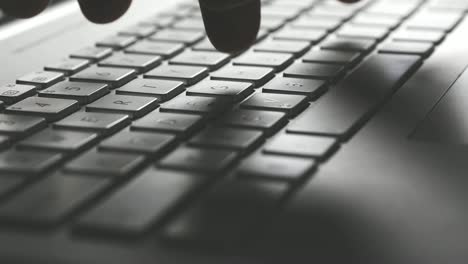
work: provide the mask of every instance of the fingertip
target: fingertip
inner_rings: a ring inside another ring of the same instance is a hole
[[[107,0],[79,0],[80,7],[85,17],[90,21],[94,23],[101,24],[109,23],[114,21],[121,17],[129,8],[131,4],[132,0],[113,0],[111,3]]]

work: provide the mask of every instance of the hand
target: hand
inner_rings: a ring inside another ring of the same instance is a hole
[[[246,49],[255,41],[258,31],[260,23],[260,0],[199,0],[208,36],[215,47],[222,51],[229,52],[234,52]],[[78,0],[81,9],[86,18],[91,21],[97,23],[108,23],[114,21],[125,13],[133,0]],[[40,13],[47,7],[49,0],[0,0],[0,9],[4,10],[7,14],[17,17],[26,18],[34,16]],[[350,3],[356,2],[360,0],[340,0],[341,2]]]

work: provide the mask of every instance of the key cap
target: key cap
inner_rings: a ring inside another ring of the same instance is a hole
[[[259,146],[263,139],[263,133],[260,131],[246,129],[230,128],[226,128],[210,127],[203,130],[189,140],[189,145],[197,147],[218,148],[236,150],[234,151],[248,152]]]
[[[251,82],[257,87],[261,86],[274,77],[274,71],[272,68],[262,67],[235,66],[227,66],[211,74],[211,79],[214,80],[237,81],[244,82]]]
[[[214,70],[218,69],[222,66],[229,62],[230,56],[227,54],[219,52],[203,51],[192,51],[188,50],[183,53],[173,58],[169,62],[170,64],[179,65],[199,66],[208,68],[210,70]]]
[[[154,55],[158,55],[164,58],[170,58],[183,51],[185,45],[176,43],[168,43],[151,41],[143,40],[127,48],[124,52],[130,53],[141,54]]]
[[[100,152],[92,150],[67,163],[64,168],[65,172],[80,173],[117,177],[121,177],[128,176],[141,166],[144,161],[144,156],[136,154],[107,152]]]
[[[295,78],[291,78],[277,77],[265,85],[262,90],[265,93],[270,93],[291,94],[302,95],[306,96],[310,99],[315,99],[319,97],[326,89],[326,82],[321,80],[301,79]]]
[[[361,54],[357,52],[346,52],[342,51],[324,50],[314,50],[309,52],[302,58],[304,62],[318,63],[331,64],[337,64],[342,65],[347,67],[351,67],[355,65],[361,58]]]
[[[134,179],[103,202],[79,219],[77,228],[80,230],[95,231],[103,233],[132,236],[141,235],[162,218],[200,186],[205,181],[203,176],[186,173],[160,170],[150,168]]]
[[[28,151],[22,151],[13,149],[5,152],[0,153],[0,173],[10,173],[33,176],[37,176],[50,169],[56,165],[60,162],[63,156],[61,154],[50,152]]]
[[[101,47],[105,47],[115,49],[123,49],[131,45],[137,41],[137,37],[133,36],[132,36],[113,35],[115,36],[110,36],[104,39],[97,42],[95,46]]]
[[[301,28],[310,29],[308,28],[317,29],[324,29],[330,32],[334,31],[339,27],[341,26],[342,22],[343,21],[339,18],[327,17],[302,17],[292,22],[290,26],[294,28]]]
[[[127,69],[122,69],[106,67],[100,67],[94,66],[89,68],[70,77],[70,81],[81,82],[90,82],[105,83],[109,85],[113,88],[119,87],[127,83],[131,80],[137,77],[137,73],[135,70]]]
[[[91,200],[100,192],[104,189],[108,183],[107,179],[74,175],[65,175],[61,173],[57,173],[42,180],[25,189],[0,206],[0,219],[17,223],[30,224],[44,226],[54,226],[61,222],[83,204]]]
[[[366,26],[352,25],[348,25],[343,27],[336,32],[337,36],[347,38],[353,38],[374,39],[380,41],[384,39],[388,34],[389,32],[388,28],[384,27],[374,26]]]
[[[225,181],[213,188],[187,210],[177,215],[163,230],[163,236],[169,240],[213,244],[219,246],[225,246],[240,243],[243,241],[250,241],[257,228],[269,222],[269,219],[277,208],[288,188],[287,184],[279,182],[249,181],[237,180]]]
[[[50,129],[46,129],[30,137],[19,142],[17,146],[22,149],[43,150],[49,151],[64,152],[77,152],[85,149],[91,146],[97,141],[98,135],[94,133],[86,132],[80,132]]]
[[[281,18],[269,17],[264,17],[266,18],[262,18],[261,21],[260,28],[263,29],[270,31],[275,31],[282,27],[286,22],[285,20]]]
[[[31,85],[11,84],[6,84],[8,85],[0,86],[0,100],[7,104],[13,104],[26,98],[35,95],[36,91],[36,87]]]
[[[63,80],[64,78],[64,74],[62,73],[55,72],[41,71],[37,71],[32,73],[31,73],[20,78],[15,81],[19,84],[32,85],[37,87],[37,89],[43,89],[50,86],[55,84]]]
[[[367,53],[371,51],[375,48],[376,44],[374,40],[368,39],[356,39],[346,38],[348,39],[341,38],[337,38],[333,39],[327,39],[320,44],[321,49],[331,50],[346,51],[355,51],[360,52]]]
[[[319,42],[322,40],[326,37],[328,33],[326,30],[320,29],[303,29],[287,27],[282,29],[273,35],[273,39],[278,40],[301,41],[307,41],[314,44]]]
[[[164,79],[172,80],[181,81],[188,85],[194,84],[198,82],[207,76],[208,76],[208,69],[203,67],[186,66],[176,65],[163,65],[151,71],[144,75],[145,78],[149,78]]]
[[[226,126],[243,128],[252,129],[257,129],[263,131],[266,135],[270,135],[279,130],[286,122],[286,116],[284,113],[268,111],[238,109],[237,109],[223,116],[219,121],[220,124]]]
[[[338,145],[336,139],[329,137],[322,137],[305,135],[285,134],[280,134],[268,142],[263,149],[265,153],[282,155],[286,155],[309,158],[326,159],[331,153],[337,149]]]
[[[100,112],[115,113],[124,114],[128,115],[133,118],[137,118],[142,116],[148,113],[158,107],[158,100],[155,98],[149,98],[145,97],[135,96],[120,95],[110,94],[86,106],[86,110],[92,112]]]
[[[119,32],[119,35],[127,36],[131,36],[139,38],[145,38],[150,36],[156,32],[156,27],[147,25],[136,25],[127,28]]]
[[[380,54],[381,53],[403,54],[414,55],[419,55],[424,57],[428,57],[434,50],[434,45],[431,43],[423,43],[409,42],[397,41],[388,42],[383,44],[379,49]]]
[[[362,122],[397,89],[398,89],[404,79],[416,69],[421,64],[421,58],[418,56],[400,55],[378,54],[372,56],[323,97],[312,107],[308,109],[288,127],[288,131],[294,133],[337,136],[341,139],[349,138],[358,128]],[[362,80],[366,80],[366,85],[363,85]]]
[[[463,17],[463,14],[459,12],[445,12],[429,11],[425,11],[417,14],[408,20],[405,24],[406,27],[410,29],[435,30],[439,30],[447,32],[451,31],[456,27]]]
[[[182,20],[180,20],[178,21],[173,24],[172,27],[177,30],[191,30],[200,32],[204,31],[204,27],[203,20],[194,18],[186,18]]]
[[[136,79],[121,87],[116,90],[116,94],[142,96],[155,97],[162,101],[166,101],[171,99],[185,90],[184,82],[177,81],[149,79]]]
[[[355,25],[374,26],[379,26],[386,27],[390,29],[394,29],[400,25],[401,21],[399,17],[389,16],[385,16],[369,13],[361,13],[353,18],[350,22],[351,23]]]
[[[10,146],[11,143],[11,139],[9,137],[2,135],[0,135],[0,150],[3,150]]]
[[[430,42],[435,44],[439,44],[443,41],[445,37],[445,33],[441,31],[418,30],[411,30],[407,29],[405,30],[401,30],[395,33],[392,37],[394,41],[417,42]]]
[[[111,55],[112,54],[112,50],[111,48],[99,47],[94,47],[90,46],[92,47],[87,47],[77,51],[71,54],[70,57],[73,58],[84,59],[94,61],[98,61],[103,59]]]
[[[72,100],[50,98],[34,97],[29,97],[7,108],[6,111],[7,113],[16,114],[24,114],[37,116],[46,118],[49,121],[55,121],[63,118],[78,110],[80,106],[79,105],[78,101]]]
[[[332,80],[337,78],[344,73],[345,68],[341,66],[337,65],[332,65],[313,63],[304,63],[298,62],[300,63],[295,63],[291,66],[285,70],[284,75],[286,77],[302,78],[317,79],[328,80]]]
[[[306,41],[294,41],[274,40],[267,40],[258,44],[254,47],[254,51],[265,52],[289,53],[293,54],[295,57],[299,57],[308,51],[310,47],[310,43]]]
[[[261,12],[261,16],[264,17],[270,17],[281,18],[287,20],[292,20],[298,16],[300,12],[297,10],[293,8],[277,7],[271,6],[267,6],[262,8]]]
[[[174,143],[175,136],[170,135],[166,134],[161,134],[144,132],[130,131],[123,131],[107,139],[100,144],[99,148],[103,150],[115,151],[116,152],[132,153],[148,155],[151,154],[152,158],[167,151]]]
[[[45,118],[16,115],[0,114],[0,133],[11,137],[20,138],[24,137],[37,131],[43,128],[47,125]]]
[[[20,186],[23,180],[22,178],[16,177],[0,177],[0,197],[3,197],[14,191],[18,186]]]
[[[323,16],[328,17],[339,18],[344,21],[344,20],[348,20],[351,16],[352,17],[355,11],[351,9],[339,8],[334,7],[320,6],[322,7],[317,7],[312,9],[308,14],[310,16]]]
[[[176,20],[176,19],[177,18],[172,15],[163,16],[160,14],[157,15],[146,19],[139,24],[144,25],[148,25],[157,27],[162,28],[168,27],[172,25]]]
[[[237,176],[248,178],[255,178],[291,181],[297,181],[307,176],[316,168],[316,162],[312,159],[268,155],[261,153],[257,153],[245,159],[239,166],[236,171]]]
[[[211,173],[213,174],[220,173],[229,167],[234,162],[237,157],[237,153],[232,151],[226,150],[187,148],[189,147],[180,147],[158,162],[158,166],[163,168],[188,171],[192,172]]]
[[[192,46],[192,49],[195,51],[210,51],[217,52],[217,50],[212,44],[208,38],[205,38],[205,39]]]
[[[187,94],[190,95],[211,96],[220,97],[228,99],[232,101],[239,101],[244,99],[253,92],[253,85],[250,83],[235,82],[206,80],[192,87],[187,90]]]
[[[75,82],[71,82],[65,81],[48,88],[39,92],[39,97],[45,97],[66,99],[75,100],[82,104],[87,104],[92,102],[103,96],[109,92],[109,87],[107,84],[91,83]]]
[[[67,58],[65,58],[56,63],[45,66],[45,70],[48,71],[56,71],[61,72],[67,75],[71,75],[80,71],[84,69],[90,65],[90,61],[85,59]]]
[[[218,115],[224,111],[230,106],[229,102],[225,99],[218,97],[212,97],[190,96],[182,95],[173,99],[168,102],[162,104],[160,108],[162,112],[175,112],[193,114],[197,114],[209,116]]]
[[[246,100],[242,104],[241,102],[241,107],[247,109],[262,110],[279,111],[284,112],[290,116],[294,116],[304,109],[307,105],[307,97],[298,95],[276,94],[261,93],[257,93],[252,96]]]
[[[278,72],[284,70],[288,66],[294,61],[294,57],[290,54],[285,54],[266,52],[250,52],[245,54],[244,54],[234,60],[233,63],[235,65],[246,66],[250,66],[269,67],[274,68]]]
[[[107,67],[126,68],[133,69],[139,72],[145,72],[152,69],[161,64],[162,60],[160,56],[149,55],[137,54],[114,54],[114,55],[103,60],[98,65],[103,67]]]
[[[205,37],[205,34],[201,32],[190,31],[186,30],[181,30],[165,29],[158,32],[152,36],[151,35],[150,40],[159,41],[164,41],[171,42],[182,43],[186,45],[190,45],[195,43],[201,40]]]
[[[53,125],[55,128],[77,130],[86,131],[90,131],[100,133],[104,135],[109,135],[114,133],[129,125],[131,121],[128,115],[119,114],[97,113],[83,112],[79,112],[57,122]]]
[[[141,119],[138,120],[133,123],[131,128],[134,130],[143,131],[154,132],[158,132],[169,133],[174,134],[180,137],[186,137],[194,132],[200,128],[202,124],[202,117],[198,115],[184,114],[166,113],[156,111],[149,114]]]

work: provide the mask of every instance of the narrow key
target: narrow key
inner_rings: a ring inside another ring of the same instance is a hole
[[[230,128],[221,128],[211,127],[206,129],[205,129],[190,139],[189,144],[193,146],[199,147],[218,148],[225,149],[229,149],[237,151],[248,152],[254,149],[262,142],[263,138],[263,133],[260,131],[246,129]]]
[[[36,176],[48,170],[57,165],[61,161],[63,156],[60,154],[52,152],[24,151],[16,150],[12,149],[5,152],[0,153],[0,173],[10,173],[33,176]]]
[[[319,97],[326,89],[326,82],[322,80],[303,79],[295,78],[291,78],[277,77],[263,87],[262,91],[266,93],[294,94],[307,96],[310,99],[315,99]]]
[[[104,47],[116,49],[123,49],[131,45],[137,41],[137,37],[133,36],[114,35],[101,40],[96,43],[96,46],[100,47]]]
[[[114,94],[110,94],[86,106],[86,111],[97,112],[117,113],[129,115],[133,118],[137,118],[142,116],[148,113],[158,107],[158,100],[155,98],[149,98],[137,96],[119,95]]]
[[[343,27],[336,32],[337,36],[342,37],[370,39],[374,39],[380,41],[384,39],[388,34],[389,33],[389,29],[385,27],[375,26],[364,26],[352,25],[348,25],[344,27]]]
[[[89,68],[70,77],[70,81],[83,82],[90,82],[105,83],[110,85],[111,87],[116,88],[121,86],[127,83],[132,79],[136,78],[137,74],[136,70],[128,69],[122,69],[106,67],[100,67],[94,66]]]
[[[81,173],[106,176],[121,177],[128,176],[141,166],[144,161],[144,156],[136,154],[107,152],[100,152],[92,150],[86,153],[85,153],[66,164],[64,169],[66,172]]]
[[[21,138],[33,133],[47,126],[46,120],[44,118],[27,116],[17,115],[0,114],[0,134],[8,135],[8,136],[17,138]]]
[[[270,135],[279,130],[286,122],[286,116],[284,113],[269,111],[253,110],[237,109],[225,115],[219,121],[220,124],[226,126],[243,128],[252,129],[257,129],[263,131],[266,135]]]
[[[221,69],[211,74],[211,79],[214,80],[237,81],[244,82],[251,82],[257,87],[258,87],[264,84],[274,77],[274,71],[272,68],[262,67],[235,66],[234,66],[228,66]]]
[[[112,134],[116,132],[129,125],[131,121],[128,115],[119,114],[97,113],[83,112],[79,112],[70,116],[55,123],[54,127],[62,129],[66,129],[84,131],[90,131],[95,132],[106,135]]]
[[[30,74],[24,76],[20,78],[15,81],[19,84],[32,85],[37,87],[37,89],[43,89],[50,86],[55,84],[63,80],[64,78],[64,74],[62,73],[55,72],[41,71],[37,71]]]
[[[67,82],[62,82],[39,92],[39,97],[45,97],[66,99],[75,100],[82,104],[87,104],[92,102],[103,96],[109,92],[109,86],[106,84],[93,83],[73,82]]]
[[[112,54],[112,50],[111,48],[99,47],[86,47],[71,54],[70,57],[73,58],[84,59],[94,61],[98,61],[103,59],[111,55]]]
[[[376,41],[369,39],[362,39],[342,38],[331,38],[324,41],[319,45],[321,49],[331,50],[346,51],[355,51],[359,52],[368,53],[374,49],[376,45]]]
[[[167,58],[172,57],[184,50],[184,44],[173,43],[157,42],[153,41],[143,40],[127,48],[124,52],[130,53],[141,54],[154,55],[158,55]]]
[[[177,81],[166,80],[148,79],[136,79],[132,81],[121,87],[116,90],[116,94],[142,96],[156,97],[161,101],[166,101],[171,99],[181,93],[185,90],[185,86],[183,82]]]
[[[189,95],[212,96],[226,98],[232,101],[239,101],[244,99],[253,92],[253,85],[250,83],[222,81],[206,80],[192,87],[187,90],[187,94]]]
[[[156,111],[134,122],[131,127],[133,130],[153,132],[171,133],[181,137],[186,137],[201,127],[203,118],[198,115],[186,114],[166,113]]]
[[[98,135],[94,133],[86,132],[80,132],[61,130],[50,129],[46,129],[30,137],[19,142],[17,146],[22,149],[44,150],[60,152],[77,152],[87,148],[91,146],[97,141]]]
[[[205,37],[205,34],[201,32],[198,32],[186,30],[180,30],[166,29],[158,32],[150,37],[151,40],[158,41],[164,41],[171,42],[182,43],[186,45],[190,45],[195,43],[201,40]]]
[[[6,84],[8,85],[0,86],[0,100],[7,104],[13,104],[26,98],[32,96],[36,94],[36,86],[31,85],[13,84]]]
[[[139,38],[145,38],[150,36],[156,32],[156,27],[148,25],[135,25],[122,30],[119,33],[119,35],[127,36],[131,36]]]
[[[78,221],[77,226],[79,230],[93,231],[102,233],[132,236],[141,235],[146,231],[154,224],[160,220],[191,193],[198,189],[201,184],[205,181],[203,176],[186,173],[159,170],[150,168],[135,178],[103,202],[87,213]]]
[[[173,58],[168,62],[171,64],[178,65],[182,65],[197,66],[206,67],[210,70],[214,70],[218,69],[222,66],[229,62],[230,56],[227,54],[219,52],[214,52],[192,51],[188,50],[183,53]]]
[[[42,180],[28,187],[0,206],[0,219],[4,221],[10,221],[16,223],[30,224],[34,225],[49,226],[57,225],[82,205],[95,197],[108,183],[107,179],[74,175],[66,175],[61,173],[57,173]]]
[[[20,186],[23,181],[23,179],[19,177],[0,177],[0,197],[2,197],[6,196],[11,193]]]
[[[347,67],[351,67],[355,65],[361,58],[361,54],[357,52],[334,51],[332,50],[313,50],[304,55],[302,59],[305,62],[315,63],[334,64],[342,65]]]
[[[269,67],[274,68],[277,72],[284,70],[288,66],[294,61],[294,57],[290,54],[285,54],[266,52],[250,52],[245,54],[244,54],[234,60],[233,63],[235,65],[246,66],[250,66]]]
[[[304,135],[286,134],[280,134],[268,142],[263,149],[265,153],[282,155],[286,155],[309,158],[325,159],[334,151],[336,150],[338,146],[336,138]]]
[[[50,98],[34,97],[29,97],[7,108],[6,111],[7,113],[18,114],[25,114],[38,116],[46,118],[49,121],[55,121],[63,118],[78,110],[80,106],[79,105],[78,101],[73,100],[61,99]]]
[[[339,65],[331,65],[315,63],[299,63],[294,64],[285,70],[284,75],[285,77],[302,78],[316,79],[327,80],[333,80],[337,78],[344,73],[345,68]]]
[[[118,152],[129,153],[134,153],[138,154],[151,155],[152,158],[167,151],[174,143],[175,136],[165,134],[151,133],[147,132],[129,131],[123,131],[103,141],[99,146],[100,149]]]
[[[380,54],[381,53],[403,54],[412,55],[419,55],[424,57],[428,57],[434,50],[434,45],[431,43],[423,43],[409,42],[397,41],[388,42],[383,44],[379,49]]]
[[[107,67],[126,68],[137,70],[139,72],[145,72],[152,69],[161,64],[162,60],[160,56],[149,55],[139,54],[123,54],[119,53],[105,59],[101,61],[98,65],[103,67]]]
[[[90,65],[90,61],[86,59],[69,58],[65,58],[56,63],[45,66],[45,70],[50,71],[56,71],[61,72],[67,75],[71,75],[80,71],[84,69]]]
[[[196,83],[204,78],[208,75],[208,69],[203,67],[186,66],[176,65],[163,65],[145,74],[144,77],[147,78],[165,79],[172,80],[181,81],[188,85],[191,85]]]
[[[240,104],[242,108],[258,110],[262,110],[279,111],[287,113],[289,116],[293,116],[297,114],[304,109],[307,105],[307,97],[299,95],[276,94],[264,93],[257,93],[252,96]]]
[[[307,41],[313,44],[317,43],[324,39],[327,35],[328,31],[321,29],[301,29],[288,27],[282,29],[273,35],[273,39],[278,40],[301,41]]]
[[[273,40],[267,40],[258,44],[254,47],[254,51],[267,52],[288,53],[293,54],[296,58],[301,56],[308,51],[310,47],[310,43],[306,41],[295,41]]]
[[[229,167],[234,162],[237,157],[237,153],[229,150],[203,149],[183,147],[180,147],[158,162],[158,166],[169,169],[181,170],[193,172],[210,173],[217,174],[215,173],[220,173]]]
[[[162,112],[175,112],[193,114],[197,114],[211,116],[220,114],[225,110],[230,107],[229,101],[225,99],[217,97],[212,97],[190,96],[182,95],[173,99],[168,102],[162,104],[160,108]]]

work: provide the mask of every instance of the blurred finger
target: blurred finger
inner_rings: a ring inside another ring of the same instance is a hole
[[[0,0],[0,8],[6,13],[11,16],[22,18],[29,18],[34,16],[40,13],[47,7],[49,0]]]
[[[78,0],[83,13],[88,20],[95,23],[108,23],[114,21],[123,15],[127,11],[131,4],[132,0]]]

